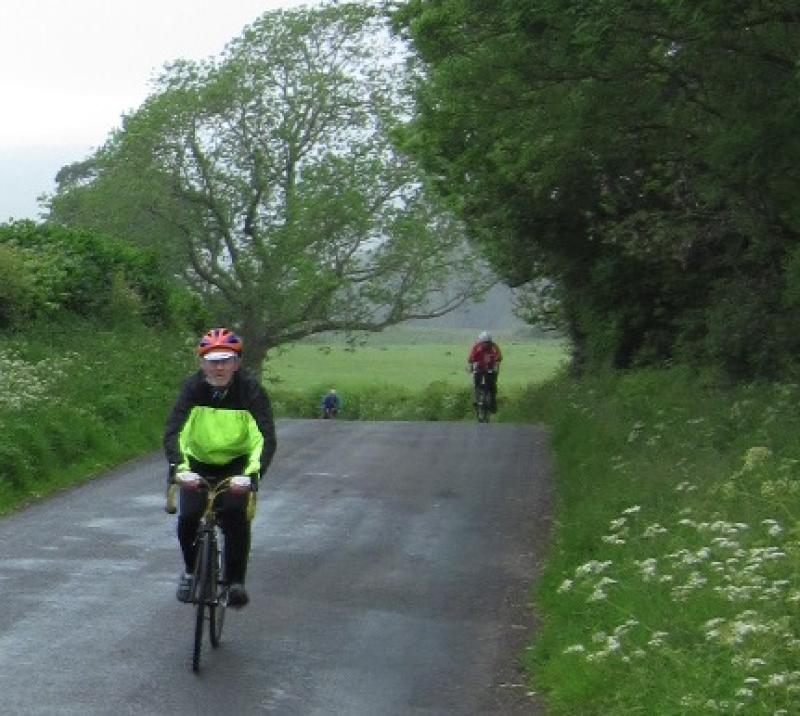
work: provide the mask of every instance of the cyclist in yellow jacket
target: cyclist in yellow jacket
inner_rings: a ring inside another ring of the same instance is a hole
[[[250,600],[244,586],[250,547],[251,527],[247,512],[248,502],[266,471],[276,450],[275,426],[269,399],[259,379],[239,367],[243,345],[240,337],[226,328],[214,328],[202,336],[197,349],[201,368],[186,380],[168,418],[164,435],[164,447],[169,466],[170,479],[181,485],[177,532],[186,570],[180,574],[177,596],[180,601],[188,601],[191,588],[191,575],[194,565],[194,540],[207,499],[207,490],[200,487],[199,476],[212,483],[232,476],[234,488],[221,494],[222,526],[225,538],[225,576],[229,584],[228,605],[235,607],[244,606]]]

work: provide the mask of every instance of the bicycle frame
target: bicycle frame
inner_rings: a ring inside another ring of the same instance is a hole
[[[489,408],[491,402],[490,387],[485,373],[482,373],[479,384],[475,388],[475,408],[476,416],[479,422],[489,422],[490,411]]]
[[[217,498],[230,488],[231,478],[227,478],[214,485],[201,478],[201,488],[208,491],[206,504],[200,523],[195,541],[196,549],[195,565],[190,602],[196,606],[196,613],[193,658],[192,667],[196,673],[199,669],[200,658],[205,621],[209,621],[209,634],[212,647],[218,647],[220,643],[227,599],[227,587],[223,572],[224,568],[219,535],[220,528],[217,518]]]

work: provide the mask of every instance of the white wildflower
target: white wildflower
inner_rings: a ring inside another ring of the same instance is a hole
[[[645,581],[648,581],[654,577],[655,577],[657,569],[657,560],[653,558],[649,558],[644,560],[636,561],[642,573],[642,576]]]
[[[772,452],[769,448],[762,446],[751,447],[745,454],[743,470],[752,470],[760,466],[772,457]]]
[[[704,627],[709,628],[713,628],[725,623],[726,619],[719,617],[715,618],[705,621]]]
[[[658,523],[653,523],[645,528],[643,533],[643,537],[647,538],[651,538],[669,531]]]
[[[637,421],[632,427],[627,439],[627,442],[630,443],[634,442],[639,436],[645,426],[645,422]]]
[[[594,590],[587,600],[588,602],[601,601],[607,599],[607,592],[605,591],[605,587],[617,583],[617,581],[607,577],[603,577],[595,586]]]
[[[614,634],[619,636],[623,635],[639,624],[638,620],[632,619],[628,619],[623,623],[617,626],[614,630]]]
[[[602,572],[608,568],[612,563],[611,561],[605,561],[601,562],[596,560],[591,560],[576,568],[575,573],[576,577],[586,576],[592,574],[597,574]]]
[[[585,653],[586,649],[582,644],[574,644],[567,647],[563,650],[563,654],[572,654]]]
[[[768,680],[767,685],[771,687],[776,687],[785,685],[788,681],[787,674],[783,673],[775,673],[770,675]]]

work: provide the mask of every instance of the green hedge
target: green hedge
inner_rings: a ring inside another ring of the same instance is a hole
[[[26,322],[32,318],[50,316],[62,310],[92,319],[104,318],[111,323],[134,316],[153,326],[170,321],[170,305],[174,282],[162,270],[156,256],[115,239],[83,231],[26,221],[0,225],[0,298],[4,307],[0,310],[0,329]]]
[[[179,337],[134,324],[121,329],[108,329],[94,322],[74,319],[66,322],[34,324],[23,334],[7,335],[0,353],[0,421],[5,428],[0,434],[0,511],[37,496],[91,476],[104,469],[159,448],[164,422],[184,376],[192,369],[192,357]]]
[[[352,420],[461,420],[473,417],[470,388],[456,388],[445,382],[431,382],[424,390],[415,391],[392,385],[368,385],[340,394],[342,405],[339,418]],[[301,391],[292,391],[276,387],[266,386],[272,401],[275,414],[280,417],[315,418],[320,416],[321,401],[330,386],[320,384]]]

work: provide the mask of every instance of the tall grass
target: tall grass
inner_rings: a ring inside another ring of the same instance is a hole
[[[573,382],[563,378],[528,392],[524,405],[529,417],[549,423],[557,462],[558,507],[554,542],[535,597],[544,624],[528,655],[533,684],[546,693],[554,714],[695,714],[710,713],[795,714],[800,700],[800,451],[800,389],[795,385],[756,385],[725,389],[679,370],[645,371]]]
[[[165,419],[183,377],[191,366],[191,353],[169,337],[133,324],[122,330],[107,330],[83,321],[72,321],[36,326],[21,334],[6,335],[0,358],[0,511],[4,511],[49,492],[92,476],[103,469],[158,447]]]

